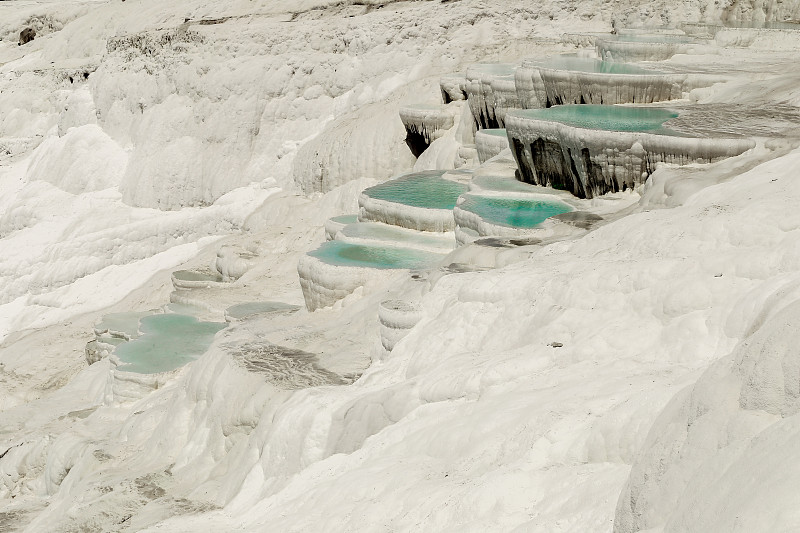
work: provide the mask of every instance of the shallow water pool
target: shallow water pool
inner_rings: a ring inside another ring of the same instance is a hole
[[[358,222],[358,215],[339,215],[341,216],[332,217],[330,220],[337,223],[346,225]]]
[[[168,313],[148,316],[140,320],[139,328],[141,335],[136,339],[118,346],[114,352],[123,363],[118,369],[130,372],[150,374],[174,370],[198,358],[208,349],[216,333],[225,328],[228,324],[213,322],[201,322],[193,316]]]
[[[477,214],[485,221],[494,224],[518,228],[533,228],[548,218],[552,216],[573,210],[566,204],[557,200],[504,198],[469,195],[465,195],[465,199],[458,208]]]
[[[499,137],[507,137],[507,133],[506,129],[502,128],[489,128],[480,130],[479,131],[484,134]]]
[[[613,131],[632,132],[644,132],[664,135],[681,136],[681,133],[663,127],[663,123],[678,116],[678,112],[663,108],[650,108],[638,106],[598,105],[587,105],[563,105],[555,106],[545,109],[516,110],[509,113],[515,116],[539,120],[559,122],[572,126],[582,128]]]
[[[368,197],[415,207],[452,210],[455,205],[458,197],[468,189],[467,185],[441,178],[445,171],[440,170],[415,173],[390,180],[384,183],[365,189],[364,194]]]
[[[426,268],[432,266],[441,259],[441,255],[423,251],[404,248],[349,244],[341,241],[328,241],[315,250],[307,254],[326,263],[339,266],[348,266],[381,269],[413,269]]]

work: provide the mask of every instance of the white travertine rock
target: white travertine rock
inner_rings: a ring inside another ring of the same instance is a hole
[[[328,219],[324,222],[324,225],[326,240],[334,240],[337,233],[343,229],[347,225],[356,222],[359,216],[355,215],[345,215],[343,216],[335,217]]]
[[[792,531],[800,522],[794,481],[798,473],[797,439],[800,434],[800,353],[797,349],[800,315],[797,291],[788,288],[768,306],[756,332],[739,344],[732,354],[712,365],[694,384],[677,395],[654,423],[641,454],[634,464],[617,506],[614,533],[628,533],[657,529],[666,533],[711,531],[754,532]]]
[[[393,299],[381,302],[378,308],[378,316],[380,327],[381,342],[383,346],[387,351],[391,351],[398,342],[408,334],[409,330],[417,324],[422,317],[422,309],[420,305],[411,301]]]
[[[499,126],[503,127],[506,114],[510,109],[520,108],[521,104],[518,96],[514,74],[507,76],[492,78],[490,85],[494,101],[494,110],[495,118]]]
[[[691,90],[699,87],[708,86],[719,81],[719,77],[685,74],[671,74],[653,73],[652,75],[581,72],[548,68],[541,68],[539,72],[545,93],[545,102],[552,105],[575,104],[599,104],[652,103],[678,99]]]
[[[507,64],[490,64],[476,64],[469,67],[466,72],[468,103],[479,129],[503,127],[502,118],[507,110],[501,110],[499,118],[497,114],[498,102],[493,89],[493,83],[498,82],[503,94],[500,98],[500,105],[505,102],[514,103],[516,98],[511,89],[514,78],[514,71],[515,65]]]
[[[606,39],[597,39],[595,44],[597,53],[604,61],[624,62],[639,61],[660,61],[668,59],[677,54],[707,54],[719,52],[717,48],[711,44],[701,43],[662,42],[625,41]]]
[[[416,156],[419,156],[422,151],[435,141],[443,137],[447,131],[454,126],[459,106],[455,105],[430,105],[419,104],[413,105],[401,106],[399,112],[400,118],[407,132],[406,141],[413,152],[417,150]]]
[[[217,252],[215,263],[216,270],[222,275],[225,280],[235,280],[241,277],[256,264],[257,253],[239,247],[229,246],[222,246]]]
[[[544,108],[546,105],[546,94],[539,68],[535,66],[535,62],[529,61],[523,61],[522,65],[515,70],[515,86],[517,93],[517,99],[521,109],[533,109]]]
[[[454,226],[452,209],[436,209],[411,206],[370,197],[362,193],[359,197],[359,221],[375,221],[420,231],[441,232],[453,231]]]
[[[467,99],[466,87],[467,79],[462,75],[449,75],[440,77],[440,87],[442,94],[442,100],[445,105],[453,101],[459,101]]]
[[[496,156],[509,147],[508,137],[505,134],[505,130],[478,130],[475,135],[476,147],[480,163],[484,163],[490,159]]]
[[[299,260],[297,268],[304,299],[308,310],[313,311],[330,306],[351,294],[357,289],[372,283],[378,283],[386,281],[396,276],[401,272],[405,274],[408,270],[384,269],[337,265],[329,264],[317,258],[304,254]]]
[[[358,245],[373,245],[385,247],[408,248],[441,254],[446,254],[455,247],[454,235],[450,232],[439,232],[419,231],[377,222],[359,222],[354,224],[350,224],[340,229],[334,236],[335,240]]]

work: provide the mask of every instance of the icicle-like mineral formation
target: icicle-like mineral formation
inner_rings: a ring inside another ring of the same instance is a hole
[[[668,59],[677,54],[701,54],[714,53],[717,49],[711,45],[699,42],[627,41],[612,39],[597,39],[595,45],[597,53],[603,60],[620,62],[643,61],[660,61]]]
[[[569,104],[608,104],[631,103],[650,103],[671,100],[680,98],[686,89],[689,76],[676,74],[670,75],[658,73],[623,74],[576,71],[542,68],[540,74],[545,91],[546,106]]]
[[[502,89],[504,94],[500,97],[502,102],[516,102],[517,96],[511,92],[511,87],[514,83],[514,65],[508,64],[476,64],[467,69],[466,77],[467,81],[466,90],[468,97],[468,102],[478,129],[503,128],[502,119],[498,120],[496,109],[498,104],[493,87],[493,82],[498,81],[497,87]],[[501,118],[505,112],[501,111]],[[515,86],[512,92],[516,93]]]
[[[636,124],[637,118],[626,116],[641,108],[602,106],[570,106],[588,112],[601,107],[621,116],[596,125],[577,125],[545,119],[535,111],[516,111],[508,114],[507,129],[512,151],[520,171],[520,178],[526,182],[566,190],[583,199],[631,188],[644,182],[660,162],[682,165],[694,162],[706,163],[738,155],[755,146],[754,140],[743,138],[707,138],[689,137],[657,127],[670,117],[666,115],[656,126]],[[567,106],[552,109],[566,110]],[[608,129],[588,129],[592,127]]]
[[[504,124],[505,116],[508,111],[512,109],[517,109],[521,107],[516,88],[515,79],[513,75],[494,78],[490,84],[494,100],[494,112],[496,121],[501,128]]]
[[[536,66],[537,62],[530,60],[526,60],[515,70],[515,86],[517,93],[517,98],[520,109],[536,109],[546,107],[546,94],[543,82],[540,75],[540,69]]]
[[[650,103],[681,98],[684,93],[696,88],[707,86],[719,81],[719,77],[693,73],[666,73],[635,66],[589,58],[564,56],[544,61],[527,60],[516,70],[515,81],[518,109],[535,109],[567,104],[595,104]]]
[[[401,107],[399,113],[407,132],[406,143],[416,158],[433,142],[444,135],[446,131],[454,126],[457,107],[441,105],[416,104]]]
[[[442,100],[444,104],[447,104],[454,101],[461,101],[467,99],[466,85],[468,80],[462,75],[454,74],[456,75],[448,75],[440,77],[440,87],[442,95]]]

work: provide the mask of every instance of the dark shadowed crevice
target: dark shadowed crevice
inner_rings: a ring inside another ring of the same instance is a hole
[[[405,141],[414,156],[418,158],[429,146],[425,136],[418,132],[407,129],[407,135]]]

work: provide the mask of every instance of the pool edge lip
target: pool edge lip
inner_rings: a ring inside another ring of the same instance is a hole
[[[712,151],[719,150],[721,155],[715,157],[733,157],[755,147],[757,143],[752,137],[704,137],[684,135],[669,135],[647,132],[634,132],[585,128],[555,121],[550,121],[527,119],[532,124],[530,130],[535,130],[539,133],[538,137],[562,138],[564,134],[558,128],[567,128],[576,132],[574,135],[581,143],[592,137],[601,135],[606,137],[605,142],[615,145],[608,147],[631,149],[638,143],[644,152],[652,151],[654,147],[663,146],[665,138],[667,143],[673,145],[673,150],[680,148],[691,148],[695,151],[705,150]],[[512,137],[510,132],[509,138],[526,138],[533,135],[520,135]]]
[[[234,281],[225,281],[225,278],[219,273],[220,281],[212,280],[183,280],[176,277],[175,273],[186,271],[191,272],[196,270],[188,269],[180,270],[172,272],[170,276],[174,289],[214,288],[222,288],[229,287]]]
[[[448,253],[438,253],[406,246],[389,246],[357,243],[353,243],[339,240],[340,241],[328,241],[323,243],[318,247],[305,253],[301,258],[309,257],[317,260],[326,265],[337,268],[345,268],[389,271],[420,271],[427,270],[434,267]],[[338,243],[348,246],[365,248],[403,250],[423,255],[430,256],[418,266],[387,267],[373,266],[366,264],[338,264],[327,261],[323,258],[311,254],[326,245],[330,245],[332,243]]]
[[[453,231],[454,227],[452,220],[452,209],[442,209],[419,207],[373,198],[366,195],[362,192],[358,198],[359,210],[358,222],[379,222],[419,231],[443,233]]]
[[[332,240],[354,245],[407,249],[440,255],[445,255],[455,249],[455,240],[450,238],[453,231],[443,232],[434,232],[415,230],[382,222],[369,220],[346,225],[338,231]],[[407,232],[412,235],[416,233],[422,234],[422,237],[428,237],[431,242],[411,242],[371,236],[351,235],[346,234],[346,228],[358,224],[370,225],[372,224],[385,226],[401,234]]]
[[[300,284],[307,310],[313,312],[319,309],[329,308],[355,291],[360,287],[366,287],[375,282],[379,283],[400,276],[407,275],[416,270],[412,269],[381,269],[366,267],[343,265],[333,265],[325,262],[318,258],[305,253],[300,257],[296,266]]]
[[[719,141],[740,141],[751,145],[750,148],[755,147],[754,136],[720,136],[708,137],[696,136],[676,129],[664,128],[668,131],[673,131],[679,135],[672,135],[647,131],[626,131],[583,127],[556,120],[550,120],[538,118],[530,118],[519,116],[518,112],[522,112],[530,110],[517,110],[508,114],[508,118],[512,120],[506,128],[510,140],[524,129],[539,129],[549,133],[557,127],[566,128],[583,132],[609,134],[630,138],[643,137],[650,140],[657,139],[665,139],[689,141],[696,143],[709,144]],[[619,104],[610,104],[609,107],[621,107],[651,109],[662,109],[672,111],[679,115],[683,112],[691,112],[691,110],[684,110],[676,109],[665,106],[650,106]],[[520,124],[522,121],[535,127],[525,128]],[[677,117],[664,120],[663,124]],[[568,104],[577,106],[582,104]]]

